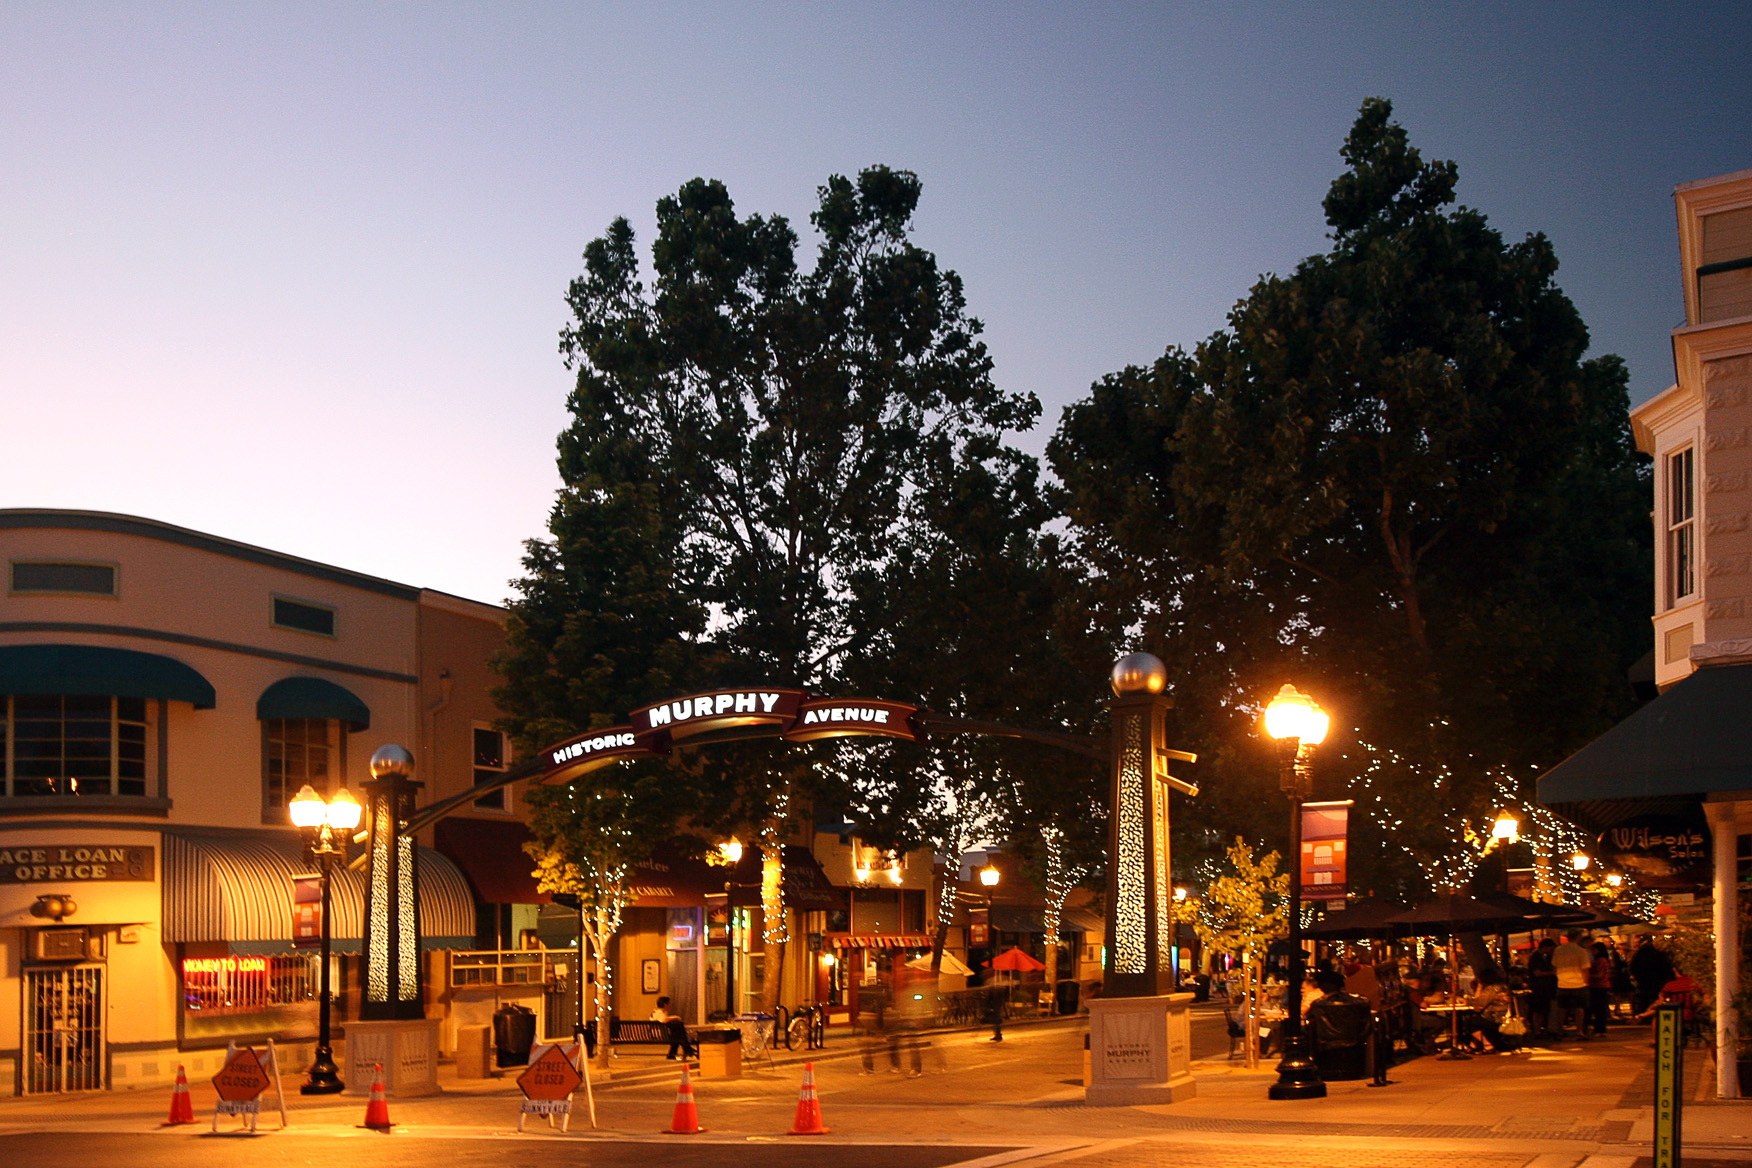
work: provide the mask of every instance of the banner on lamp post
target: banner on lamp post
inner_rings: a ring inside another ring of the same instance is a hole
[[[1301,851],[1299,871],[1300,895],[1304,900],[1343,901],[1347,893],[1348,816],[1353,800],[1301,804]]]
[[[292,944],[294,948],[318,948],[321,943],[322,919],[321,875],[300,875],[293,877],[292,902]]]

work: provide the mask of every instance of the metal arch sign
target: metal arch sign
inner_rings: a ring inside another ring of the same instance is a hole
[[[750,737],[774,737],[801,742],[852,736],[884,737],[916,742],[925,740],[917,706],[877,699],[812,697],[806,690],[785,687],[757,686],[716,690],[670,699],[632,711],[627,725],[589,731],[543,748],[536,782],[569,781],[598,768],[622,761],[665,756],[674,744],[734,731]]]

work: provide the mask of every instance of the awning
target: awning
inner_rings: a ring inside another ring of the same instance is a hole
[[[647,860],[633,867],[625,881],[630,896],[629,905],[635,907],[697,907],[705,904],[708,896],[724,896],[727,882],[733,881],[732,868],[711,865],[678,843],[668,842],[657,846]]]
[[[1075,908],[1067,908],[1061,914],[1061,931],[1080,931],[1086,934],[1094,934],[1098,936],[1105,936],[1105,923],[1103,919],[1087,909]]]
[[[216,701],[214,688],[202,675],[189,666],[166,656],[92,645],[28,644],[0,647],[0,694],[64,694],[177,700],[191,703],[197,709],[213,709]]]
[[[165,942],[224,942],[237,954],[287,952],[291,949],[292,877],[313,871],[297,838],[289,834],[239,831],[222,835],[163,833],[162,937]],[[418,902],[425,950],[475,947],[475,901],[466,879],[451,861],[431,848],[418,849]],[[336,868],[331,887],[333,949],[338,952],[358,953],[361,945],[365,874]]]
[[[1600,832],[1635,816],[1694,808],[1707,793],[1752,790],[1752,665],[1702,667],[1543,775],[1538,782],[1538,801]]]
[[[992,929],[999,932],[1030,934],[1045,934],[1045,927],[1038,909],[1029,906],[994,904],[990,910],[989,922]]]
[[[453,817],[438,821],[434,826],[436,850],[454,861],[468,877],[479,900],[488,904],[520,904],[549,903],[552,897],[539,891],[533,872],[536,863],[521,847],[532,838],[523,822]]]
[[[802,845],[784,845],[781,852],[783,892],[786,906],[796,910],[813,911],[843,907],[844,902],[840,891],[833,886],[811,851]],[[762,854],[758,847],[747,847],[740,861],[731,870],[729,904],[736,906],[757,906],[761,904]]]
[[[886,949],[930,949],[933,945],[932,938],[924,934],[867,934],[863,935],[843,934],[829,936],[829,944],[836,949],[859,948]]]
[[[334,720],[347,723],[354,732],[370,728],[370,711],[367,705],[350,691],[339,685],[323,679],[308,677],[290,677],[274,683],[262,693],[257,702],[257,719],[309,719]]]

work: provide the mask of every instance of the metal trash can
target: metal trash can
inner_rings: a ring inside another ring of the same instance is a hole
[[[497,1063],[499,1067],[527,1065],[530,1052],[535,1040],[536,1020],[532,1010],[514,1003],[507,1003],[493,1014],[493,1029]]]

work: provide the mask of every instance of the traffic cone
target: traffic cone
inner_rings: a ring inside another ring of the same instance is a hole
[[[793,1127],[788,1134],[797,1135],[828,1134],[830,1130],[823,1125],[819,1099],[814,1079],[813,1062],[806,1062],[804,1066],[804,1076]]]
[[[168,1115],[164,1126],[169,1126],[194,1122],[192,1103],[184,1067],[179,1064]]]
[[[374,1130],[389,1131],[393,1126],[390,1120],[381,1072],[381,1064],[375,1064],[375,1077],[370,1092],[363,1127]]]
[[[699,1125],[698,1114],[693,1089],[690,1082],[688,1066],[684,1063],[674,1109],[671,1126],[667,1134],[692,1134],[706,1131]]]

